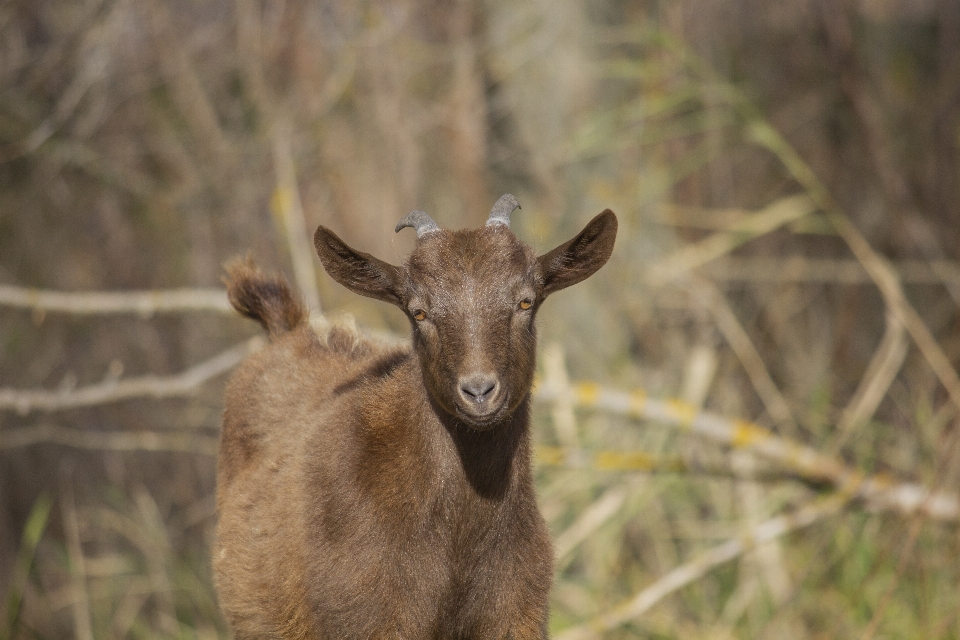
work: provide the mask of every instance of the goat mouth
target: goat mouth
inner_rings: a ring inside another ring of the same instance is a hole
[[[489,430],[504,419],[508,405],[507,397],[505,396],[494,402],[488,402],[471,404],[459,402],[455,402],[456,416],[470,427],[479,430]]]

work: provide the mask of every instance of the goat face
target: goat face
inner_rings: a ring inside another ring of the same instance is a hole
[[[406,262],[407,290],[405,309],[413,325],[413,339],[430,396],[443,410],[476,428],[484,428],[498,423],[518,406],[529,390],[533,376],[536,346],[533,322],[539,296],[535,255],[503,225],[466,231],[438,231],[424,237]]]
[[[616,217],[609,209],[598,215],[574,239],[539,257],[510,231],[508,215],[517,204],[511,195],[499,199],[486,226],[475,230],[448,231],[439,228],[424,212],[413,212],[397,227],[414,226],[418,235],[417,247],[399,268],[349,247],[332,232],[321,226],[313,239],[322,263],[332,278],[357,293],[387,301],[404,310],[412,325],[413,341],[430,399],[445,412],[477,430],[489,429],[504,421],[528,395],[535,367],[535,313],[548,294],[586,279],[606,262],[613,248],[617,227]]]

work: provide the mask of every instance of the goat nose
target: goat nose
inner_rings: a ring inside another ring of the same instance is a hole
[[[497,387],[497,380],[494,376],[481,374],[475,374],[461,379],[460,388],[466,399],[475,402],[480,403],[490,398]]]

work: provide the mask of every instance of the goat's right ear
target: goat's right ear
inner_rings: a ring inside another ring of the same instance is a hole
[[[399,268],[376,258],[366,253],[355,250],[342,241],[334,232],[320,225],[314,236],[314,244],[320,260],[328,274],[339,283],[357,294],[382,300],[403,307],[403,285],[404,279]]]

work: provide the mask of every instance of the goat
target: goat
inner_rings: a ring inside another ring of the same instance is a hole
[[[228,269],[228,296],[237,311],[263,324],[271,342],[240,365],[227,386],[217,474],[217,525],[212,564],[221,608],[237,639],[546,639],[549,596],[552,579],[552,548],[546,525],[537,508],[531,472],[530,395],[535,366],[535,316],[546,296],[591,276],[608,260],[614,245],[618,221],[610,209],[598,215],[574,238],[539,257],[510,231],[510,215],[519,205],[512,195],[497,201],[484,228],[444,231],[423,211],[410,212],[395,228],[414,227],[418,244],[400,267],[349,247],[332,231],[320,225],[313,241],[326,273],[351,291],[396,305],[408,316],[412,329],[411,344],[386,348],[339,327],[320,335],[309,325],[305,308],[282,278],[266,278],[248,261]]]

